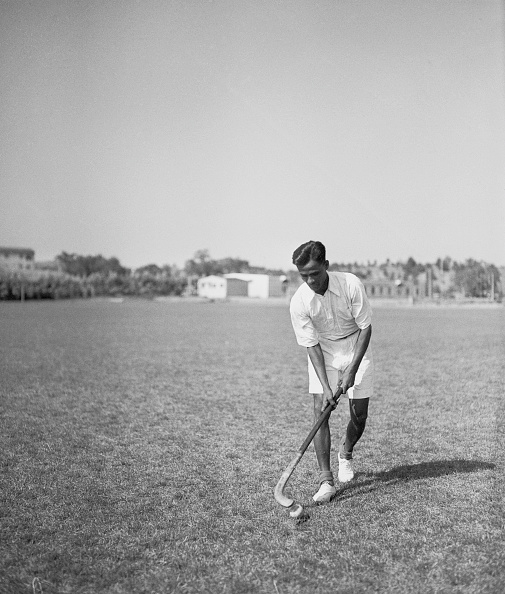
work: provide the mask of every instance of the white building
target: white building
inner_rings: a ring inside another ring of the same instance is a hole
[[[264,274],[231,273],[223,275],[228,279],[239,279],[248,283],[248,290],[247,294],[249,297],[262,298],[269,298],[269,276]]]
[[[225,278],[215,275],[199,278],[197,282],[197,290],[198,296],[213,299],[224,299],[227,295],[227,282]]]
[[[35,253],[33,249],[19,248],[0,247],[0,268],[8,270],[12,272],[16,272],[34,269],[34,257]]]
[[[230,273],[223,276],[228,279],[236,279],[246,281],[248,284],[248,289],[247,296],[254,298],[282,297],[285,293],[285,287],[283,287],[283,281],[287,278],[283,275],[279,276],[273,276],[266,274],[231,273]]]
[[[265,299],[271,297],[280,297],[285,295],[286,289],[283,282],[284,277],[271,276],[264,274],[230,273],[221,276],[213,275],[201,278],[197,282],[197,292],[199,296],[214,299],[221,299],[233,296],[247,296],[253,298]]]

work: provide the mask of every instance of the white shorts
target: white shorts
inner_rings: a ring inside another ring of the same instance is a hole
[[[343,374],[353,359],[359,332],[356,333],[348,337],[338,340],[320,339],[320,344],[323,352],[327,374],[331,389],[334,393]],[[374,370],[373,357],[371,345],[369,345],[356,374],[354,386],[347,391],[347,396],[352,399],[359,399],[370,398],[373,394],[373,386]],[[309,357],[308,359],[309,393],[314,394],[319,394],[323,393],[323,388]]]

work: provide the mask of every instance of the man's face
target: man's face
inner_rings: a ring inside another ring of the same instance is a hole
[[[327,269],[329,264],[328,261],[320,263],[310,260],[306,265],[297,267],[303,281],[316,293],[322,295],[327,291],[329,278],[327,273]]]

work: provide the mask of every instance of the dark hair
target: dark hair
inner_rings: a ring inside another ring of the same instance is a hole
[[[299,246],[293,253],[292,262],[297,266],[304,266],[311,260],[316,262],[322,264],[326,261],[326,248],[320,241],[309,241]]]

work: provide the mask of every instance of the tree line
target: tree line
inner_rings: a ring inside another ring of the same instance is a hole
[[[192,259],[187,260],[183,268],[176,266],[149,264],[133,270],[123,266],[116,257],[106,258],[101,255],[85,255],[63,252],[57,256],[54,262],[39,266],[33,271],[16,272],[0,269],[0,300],[84,298],[91,297],[113,297],[126,296],[151,298],[161,296],[178,296],[195,294],[197,281],[199,277],[232,273],[256,273],[287,276],[292,283],[300,282],[296,272],[253,266],[246,259],[234,258],[212,259],[207,249],[197,250]],[[450,297],[457,293],[468,298],[488,298],[493,296],[500,301],[503,293],[500,271],[496,266],[471,259],[461,263],[454,261],[449,257],[425,264],[417,262],[411,256],[407,261],[393,263],[388,260],[384,263],[370,262],[366,264],[352,263],[331,263],[330,270],[351,271],[364,280],[377,279],[396,281],[426,282],[428,273],[436,291],[443,297]]]

